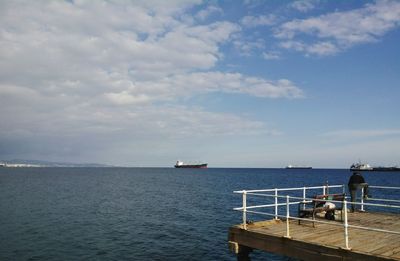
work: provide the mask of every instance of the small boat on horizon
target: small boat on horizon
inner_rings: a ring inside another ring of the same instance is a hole
[[[310,166],[299,166],[293,165],[290,165],[286,166],[286,169],[312,169],[312,167]]]
[[[178,160],[174,166],[176,168],[207,168],[208,164],[207,163],[195,164],[186,164],[181,161]]]

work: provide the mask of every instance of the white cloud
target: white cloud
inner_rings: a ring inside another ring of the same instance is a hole
[[[300,1],[295,1],[290,4],[290,8],[291,7],[301,12],[307,12],[314,9],[315,8],[318,1],[314,0],[298,0]]]
[[[228,39],[232,33],[238,30],[238,26],[227,22],[221,22],[200,26],[193,26],[182,23],[173,18],[173,14],[167,17],[163,14],[147,15],[151,10],[145,10],[141,7],[134,6],[124,9],[113,6],[102,5],[97,2],[91,6],[77,6],[61,2],[51,2],[39,5],[14,6],[4,11],[5,15],[1,18],[3,33],[1,45],[2,50],[9,50],[0,53],[2,59],[0,63],[2,77],[9,77],[17,71],[39,81],[38,86],[46,86],[42,79],[50,80],[55,79],[59,82],[60,78],[84,81],[96,79],[100,76],[103,83],[104,78],[117,74],[129,73],[134,79],[160,77],[173,73],[198,69],[208,69],[214,66],[220,55],[218,45]],[[69,15],[78,17],[70,20]],[[96,73],[96,77],[87,77]]]
[[[276,17],[273,15],[267,15],[269,16],[263,15],[259,15],[261,16],[246,16],[242,18],[240,22],[243,26],[248,27],[267,26],[272,25],[276,23]]]
[[[218,93],[244,94],[257,97],[270,98],[300,98],[304,97],[303,91],[290,81],[286,79],[282,79],[275,81],[271,81],[255,77],[251,77],[238,73],[225,73],[216,71],[214,72],[199,72],[193,73],[177,74],[157,80],[141,81],[131,83],[131,87],[127,88],[122,88],[120,92],[105,93],[105,97],[114,104],[125,105],[130,105],[161,101],[173,101],[182,98],[189,98],[199,94]]]
[[[296,41],[285,41],[280,43],[281,48],[296,50],[296,51],[305,52],[307,56],[311,54],[315,54],[321,56],[328,55],[332,55],[340,51],[337,46],[333,44],[330,42],[318,42],[311,44],[308,45],[302,42]]]
[[[165,83],[178,90],[173,92],[177,95],[187,95],[191,93],[222,92],[231,93],[246,94],[257,97],[278,98],[299,98],[304,97],[303,91],[287,79],[283,79],[276,81],[268,81],[264,79],[255,77],[250,77],[237,73],[206,72],[208,73],[197,73],[181,75],[178,75],[172,78],[166,79]],[[190,82],[190,87],[186,84]]]
[[[194,16],[198,19],[203,21],[210,16],[214,14],[223,14],[223,10],[220,7],[212,5],[210,5],[205,8],[207,9],[202,9]]]
[[[146,1],[124,2],[101,1],[91,2],[22,2],[0,2],[0,106],[3,124],[0,129],[0,144],[14,144],[16,149],[22,147],[31,155],[59,157],[80,157],[75,151],[80,151],[90,158],[90,153],[98,154],[103,149],[121,147],[121,151],[129,151],[127,140],[140,143],[157,141],[161,144],[178,136],[198,135],[204,137],[223,134],[240,135],[259,133],[277,133],[262,122],[229,113],[211,112],[201,108],[180,105],[181,98],[189,98],[199,94],[216,93],[230,93],[269,98],[299,98],[304,96],[302,90],[287,79],[271,80],[249,76],[238,73],[226,73],[215,70],[215,66],[224,57],[219,46],[232,40],[232,35],[242,30],[239,25],[224,21],[199,25],[190,20],[183,19],[192,3],[184,1],[155,3]],[[0,155],[12,155],[2,149]]]
[[[300,20],[295,20],[282,24],[277,30],[275,34],[276,37],[297,44],[286,45],[285,47],[311,54],[326,55],[330,55],[349,48],[354,45],[376,41],[386,33],[400,25],[400,1],[382,0],[372,4],[367,4],[361,8],[349,11],[340,12],[336,12],[316,17]],[[301,40],[302,35],[315,36],[317,43],[311,41]]]
[[[32,89],[48,96],[70,96],[87,101],[86,97],[90,95],[92,100],[103,97],[119,104],[132,104],[138,102],[169,99],[179,95],[182,90],[174,86],[176,79],[187,79],[181,86],[192,86],[191,79],[200,75],[219,75],[219,77],[231,78],[232,74],[206,72],[196,74],[191,71],[211,69],[221,57],[219,45],[230,39],[231,35],[240,29],[237,25],[227,22],[218,22],[206,25],[187,25],[173,18],[173,13],[167,18],[164,11],[160,17],[156,12],[153,16],[145,15],[150,11],[138,6],[129,6],[123,9],[112,6],[97,4],[80,6],[62,2],[48,3],[41,4],[14,6],[6,8],[1,19],[4,33],[1,42],[0,75],[4,82],[10,82],[14,85]],[[130,16],[134,13],[144,14],[143,22],[140,26]],[[296,97],[295,92],[301,93],[301,90],[293,85],[293,93],[282,92],[282,97]],[[68,15],[80,17],[83,28],[75,20],[71,26]],[[262,48],[263,42],[256,41],[253,45],[244,48],[249,51],[253,48]],[[203,88],[200,86],[196,90],[190,87],[183,91],[189,96]],[[111,21],[102,18],[105,12],[111,17]],[[240,74],[242,85],[248,77]],[[169,21],[167,28],[163,28],[162,21]],[[259,79],[275,87],[272,81]],[[228,90],[221,83],[219,91]],[[147,31],[152,33],[140,36]],[[90,18],[87,22],[85,16]],[[44,15],[39,11],[44,10]],[[276,92],[272,97],[277,97]],[[205,78],[205,84],[209,84]]]
[[[189,137],[193,138],[197,137],[227,135],[245,134],[249,135],[258,134],[265,132],[265,123],[257,121],[245,119],[245,118],[226,113],[220,113],[208,112],[198,108],[176,107],[165,107],[161,112],[157,110],[153,110],[153,116],[157,119],[158,117],[158,124],[162,127],[162,131],[176,137]]]
[[[263,52],[263,54],[262,54],[264,59],[269,60],[278,60],[280,59],[280,55],[279,52]]]
[[[140,94],[136,95],[132,94],[127,91],[121,91],[123,92],[115,93],[106,93],[104,94],[106,98],[110,100],[112,102],[119,105],[128,105],[134,104],[147,103],[150,101],[150,97],[146,96],[148,95]]]
[[[237,39],[233,41],[234,47],[238,50],[240,55],[245,56],[251,56],[252,54],[258,50],[266,48],[265,47],[265,43],[263,39],[251,40]]]

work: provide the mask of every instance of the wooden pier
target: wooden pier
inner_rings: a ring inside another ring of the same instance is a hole
[[[316,223],[314,228],[311,222],[301,222],[300,226],[297,220],[290,220],[290,238],[286,237],[287,233],[287,226],[286,221],[278,220],[264,221],[256,222],[247,225],[247,229],[244,229],[242,224],[233,226],[229,230],[229,235],[228,237],[230,250],[237,254],[238,260],[250,260],[249,255],[253,249],[256,249],[303,260],[316,260],[333,261],[344,260],[348,261],[353,260],[361,260],[365,261],[374,260],[400,260],[400,235],[349,227],[348,232],[349,245],[350,249],[345,249],[344,229],[343,226],[338,226],[322,223]],[[400,231],[400,215],[383,213],[356,212],[354,213],[348,213],[348,222],[353,226],[360,226],[392,231]],[[341,225],[340,221],[328,221],[335,222]]]

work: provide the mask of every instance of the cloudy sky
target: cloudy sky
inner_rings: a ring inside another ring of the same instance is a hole
[[[172,166],[178,159],[188,162],[208,162],[211,167],[282,167],[288,164],[310,165],[316,167],[346,167],[359,160],[375,165],[400,165],[400,1],[337,1],[315,0],[285,1],[209,1],[189,0],[160,1],[154,0],[110,1],[22,1],[0,1],[0,160],[23,159],[74,162],[94,162],[128,166]]]

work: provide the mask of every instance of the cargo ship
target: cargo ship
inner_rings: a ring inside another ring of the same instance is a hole
[[[208,163],[194,164],[186,164],[181,161],[177,161],[174,167],[177,168],[207,168]]]

